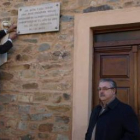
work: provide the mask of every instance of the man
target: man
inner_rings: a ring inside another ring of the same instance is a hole
[[[100,105],[99,105],[92,111],[90,119],[89,125],[85,138],[85,140],[138,140],[139,134],[139,127],[137,118],[134,112],[130,106],[119,101],[116,97],[116,89],[117,87],[115,82],[111,79],[101,79],[99,83],[99,88],[98,86],[99,93]]]
[[[16,28],[17,26],[13,24],[13,25],[10,26],[8,30],[1,30],[0,33],[0,39],[1,39],[7,34],[9,34],[9,38],[8,39],[4,44],[0,45],[0,54],[2,54],[8,52],[12,47],[13,46],[12,41],[13,40],[17,37]]]

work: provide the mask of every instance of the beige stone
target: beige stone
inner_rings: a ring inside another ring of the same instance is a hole
[[[66,105],[47,105],[47,108],[50,110],[58,112],[66,112],[70,110],[70,106]]]
[[[18,101],[21,102],[32,102],[33,100],[33,95],[18,95]]]

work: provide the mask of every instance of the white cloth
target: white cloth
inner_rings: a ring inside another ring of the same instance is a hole
[[[8,30],[4,29],[5,33],[8,34]],[[7,39],[12,42],[13,41],[9,38]],[[9,35],[7,36],[9,37]]]

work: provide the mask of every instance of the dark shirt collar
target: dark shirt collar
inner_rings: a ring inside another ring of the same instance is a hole
[[[118,104],[119,100],[116,98],[114,99],[107,104],[105,105],[107,106],[103,107],[102,103],[100,103],[100,107],[104,108],[107,108],[114,109],[114,107]]]
[[[119,102],[120,101],[116,98],[106,106],[109,107],[107,108],[114,109],[116,107]]]

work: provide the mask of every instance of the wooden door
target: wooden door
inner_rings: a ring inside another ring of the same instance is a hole
[[[131,36],[128,37],[132,37],[132,39],[118,40],[112,41],[108,40],[107,42],[95,42],[94,47],[94,64],[93,85],[93,107],[97,105],[99,103],[98,94],[98,90],[97,90],[100,77],[101,78],[112,78],[117,84],[117,96],[121,101],[130,105],[134,109],[140,120],[139,113],[140,115],[140,46],[140,38],[139,33],[136,38],[133,38],[133,34],[132,32]]]

